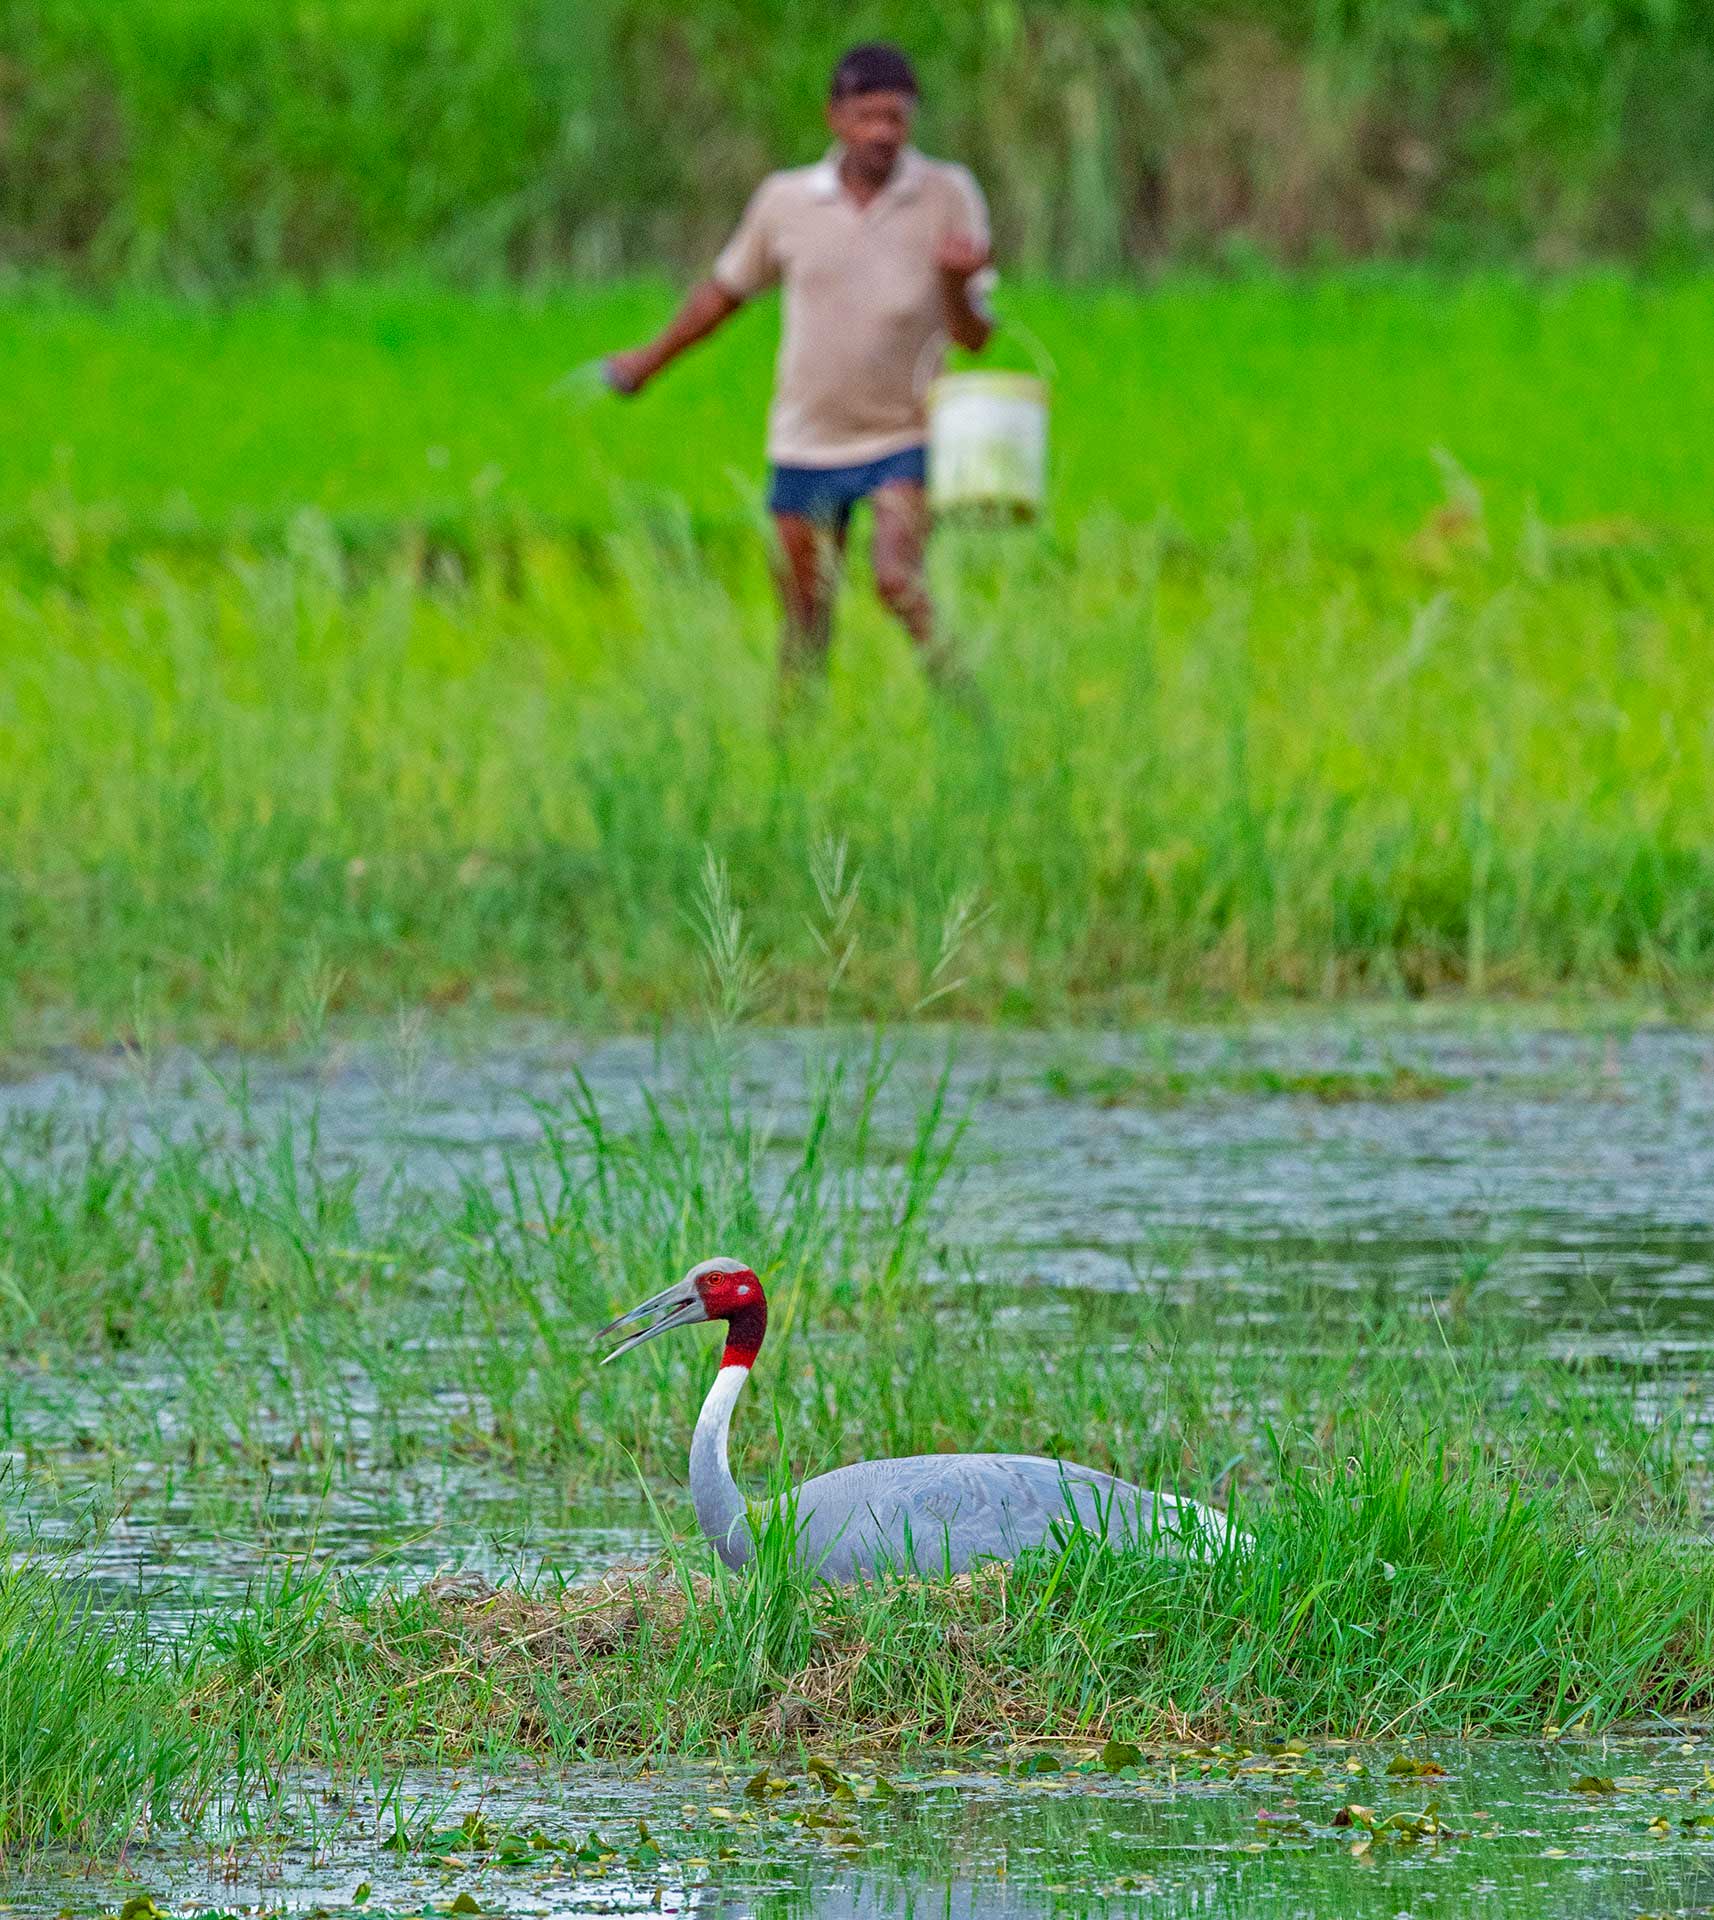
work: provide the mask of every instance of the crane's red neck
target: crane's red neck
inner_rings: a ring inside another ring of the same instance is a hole
[[[765,1334],[767,1319],[767,1307],[758,1287],[755,1303],[744,1305],[728,1316],[728,1332],[721,1360],[722,1367],[737,1365],[747,1368],[753,1364],[760,1350]]]
[[[764,1339],[767,1320],[767,1305],[761,1284],[755,1273],[747,1268],[716,1268],[696,1276],[695,1283],[709,1320],[724,1320],[729,1327],[720,1365],[750,1367],[756,1359]]]

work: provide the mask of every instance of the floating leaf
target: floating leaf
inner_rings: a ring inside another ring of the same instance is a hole
[[[856,1798],[855,1792],[844,1776],[827,1761],[817,1756],[810,1756],[805,1763],[808,1770],[829,1797],[852,1800]]]
[[[120,1920],[160,1920],[162,1910],[150,1894],[137,1894],[126,1901],[120,1912]]]
[[[1571,1783],[1571,1791],[1579,1793],[1595,1795],[1613,1794],[1616,1790],[1615,1780],[1610,1777],[1584,1774],[1575,1778]]]
[[[1451,1831],[1440,1821],[1436,1807],[1431,1805],[1420,1813],[1396,1812],[1380,1822],[1376,1830],[1407,1842],[1420,1838],[1440,1837]]]
[[[1356,1827],[1372,1828],[1375,1822],[1375,1815],[1371,1809],[1354,1803],[1350,1803],[1339,1808],[1332,1817],[1332,1825],[1336,1827]]]
[[[1023,1777],[1058,1773],[1063,1770],[1060,1760],[1051,1753],[1041,1753],[1027,1756],[1019,1761],[1015,1768],[1016,1776]]]
[[[1447,1770],[1442,1764],[1430,1759],[1419,1759],[1402,1754],[1389,1760],[1385,1770],[1387,1776],[1403,1778],[1434,1778],[1445,1777]]]
[[[1144,1756],[1140,1747],[1114,1739],[1108,1739],[1100,1754],[1100,1766],[1110,1773],[1118,1773],[1128,1768],[1135,1769],[1143,1764]]]
[[[450,1911],[455,1914],[479,1914],[483,1911],[477,1899],[467,1891],[460,1891],[451,1904]]]
[[[373,1889],[371,1883],[363,1882],[358,1886],[353,1894],[351,1904],[355,1907],[363,1907],[372,1896]]]
[[[772,1773],[766,1767],[747,1780],[744,1790],[746,1797],[758,1800],[795,1793],[797,1789],[795,1782]]]

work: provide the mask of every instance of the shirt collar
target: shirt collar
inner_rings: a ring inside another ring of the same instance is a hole
[[[913,199],[922,187],[925,168],[923,157],[914,147],[906,145],[901,151],[892,173],[878,197],[893,196],[904,200]],[[828,201],[836,200],[842,190],[838,170],[842,150],[836,145],[811,169],[811,189],[819,200]]]

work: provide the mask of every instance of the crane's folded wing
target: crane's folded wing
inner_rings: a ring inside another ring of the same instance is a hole
[[[964,1572],[988,1559],[1010,1560],[1022,1551],[1062,1537],[1077,1526],[1117,1544],[1202,1555],[1221,1549],[1231,1531],[1223,1514],[1197,1503],[1148,1492],[1094,1469],[1036,1457],[1012,1455],[930,1455],[855,1464],[807,1481],[794,1494],[800,1550],[824,1578],[839,1580],[881,1571],[912,1571],[925,1575]]]

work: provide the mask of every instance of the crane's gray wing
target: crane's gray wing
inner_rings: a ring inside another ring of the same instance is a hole
[[[1111,1541],[1153,1547],[1165,1553],[1218,1551],[1231,1532],[1224,1514],[1176,1496],[1150,1493],[1094,1469],[1030,1456],[982,1454],[921,1456],[852,1465],[806,1481],[795,1492],[800,1551],[825,1580],[844,1580],[881,1571],[911,1571],[927,1576],[963,1572],[986,1560],[1011,1560],[1020,1552],[1063,1535],[1075,1524]]]

